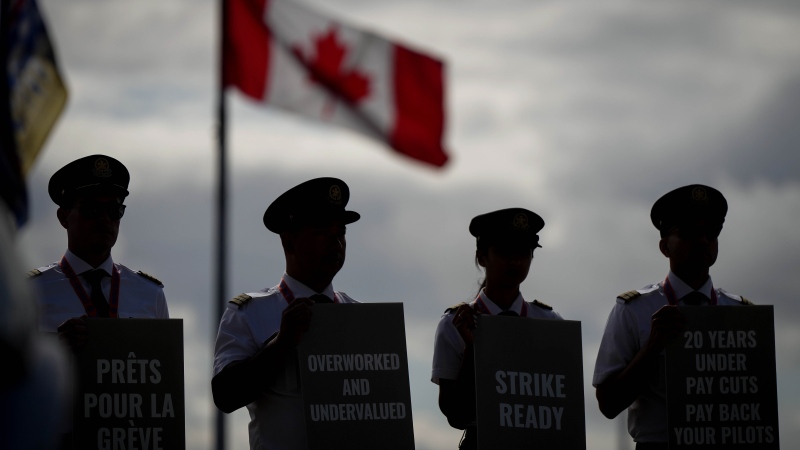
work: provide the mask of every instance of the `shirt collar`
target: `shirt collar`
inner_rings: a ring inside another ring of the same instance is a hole
[[[680,300],[682,298],[695,290],[687,284],[671,271],[669,271],[668,278],[670,283],[675,293],[676,299]],[[696,291],[704,295],[711,300],[712,294],[713,285],[710,275],[706,282],[698,289]]]
[[[283,275],[283,279],[291,291],[295,298],[311,297],[316,294],[323,294],[332,300],[335,300],[334,290],[331,282],[323,291],[318,293],[301,282],[291,277],[288,273],[284,272]]]
[[[68,249],[67,249],[64,256],[75,273],[79,275],[94,268],[76,255]],[[114,262],[110,254],[109,257],[101,264],[96,268],[105,270],[108,275],[112,274]]]
[[[481,289],[479,296],[489,310],[492,315],[497,315],[504,310],[491,301],[487,295],[485,294],[484,289]],[[514,312],[521,316],[524,299],[520,292],[517,297],[507,310]]]

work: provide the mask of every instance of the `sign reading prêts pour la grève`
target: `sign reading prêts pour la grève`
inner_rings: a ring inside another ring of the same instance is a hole
[[[89,341],[77,355],[78,380],[79,384],[73,411],[73,448],[106,450],[123,449],[148,450],[185,450],[185,431],[183,342],[182,319],[88,319]]]

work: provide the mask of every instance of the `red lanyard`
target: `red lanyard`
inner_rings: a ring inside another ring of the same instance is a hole
[[[289,304],[294,301],[295,297],[288,285],[282,277],[278,288],[281,294]],[[338,297],[334,291],[334,303],[340,303]]]
[[[663,281],[663,286],[665,294],[670,305],[674,306],[678,305],[678,300],[675,293],[674,288],[672,287],[668,277]],[[711,289],[711,297],[709,301],[709,305],[716,306],[718,298],[712,284]]]
[[[60,267],[67,276],[72,286],[74,291],[80,300],[88,316],[93,318],[97,316],[97,312],[79,279],[77,275],[68,262],[65,256],[61,258]],[[112,265],[111,284],[111,288],[109,304],[109,318],[118,318],[118,312],[120,285],[120,273],[116,266]]]
[[[485,314],[492,314],[488,307],[482,299],[480,295],[476,296],[475,305],[479,311]],[[528,317],[528,308],[527,303],[523,300],[521,312],[520,317]]]

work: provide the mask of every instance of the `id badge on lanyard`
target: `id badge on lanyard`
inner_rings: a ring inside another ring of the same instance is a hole
[[[75,293],[81,302],[88,316],[92,318],[97,317],[97,311],[85,290],[78,276],[67,261],[66,257],[62,257],[60,264],[61,269],[66,274]],[[109,303],[109,318],[118,318],[118,313],[120,286],[120,273],[117,267],[113,266],[111,277],[111,289]]]

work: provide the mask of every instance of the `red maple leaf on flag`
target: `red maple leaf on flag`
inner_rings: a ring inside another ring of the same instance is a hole
[[[370,78],[356,68],[344,69],[343,63],[349,49],[338,39],[336,26],[332,26],[327,33],[313,37],[316,53],[311,57],[306,57],[299,46],[294,46],[293,53],[307,68],[309,72],[309,81],[321,85],[335,96],[341,98],[349,104],[354,105],[370,95]]]

